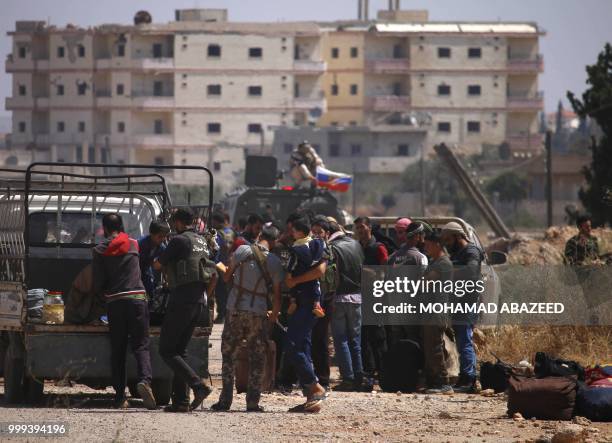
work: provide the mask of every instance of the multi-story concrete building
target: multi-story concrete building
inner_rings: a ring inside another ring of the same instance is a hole
[[[320,58],[320,29],[315,23],[272,23],[264,24],[228,23],[225,10],[177,11],[177,21],[166,24],[143,23],[132,26],[108,25],[87,29],[73,27],[57,28],[41,22],[17,22],[15,31],[9,33],[13,39],[13,51],[6,63],[6,70],[13,75],[13,96],[7,99],[6,107],[13,112],[12,148],[35,148],[36,158],[58,161],[166,164],[204,164],[219,172],[224,162],[209,152],[218,146],[235,146],[258,151],[271,143],[270,126],[306,124],[325,110],[320,81],[326,65]]]
[[[214,147],[233,146],[252,152],[270,151],[273,128],[285,126],[374,126],[416,114],[429,117],[427,145],[443,141],[470,153],[507,142],[517,156],[539,148],[538,115],[544,105],[537,81],[543,66],[537,43],[544,32],[534,23],[441,23],[428,21],[427,11],[381,11],[377,20],[367,20],[367,14],[355,21],[324,23],[307,22],[237,23],[227,21],[227,10],[178,10],[174,22],[160,24],[141,19],[134,25],[103,25],[86,29],[70,26],[60,28],[40,22],[18,22],[11,33],[14,48],[6,63],[6,71],[13,76],[13,95],[6,100],[6,108],[14,113],[10,145],[14,151],[30,147],[36,159],[67,161],[96,161],[114,163],[189,164],[200,163],[220,172],[228,157],[217,160]]]
[[[538,132],[538,114],[543,110],[543,98],[538,89],[538,78],[543,69],[542,56],[538,53],[539,39],[544,33],[535,23],[463,23],[429,22],[426,11],[392,11],[379,11],[379,19],[374,22],[323,24],[323,57],[328,67],[323,80],[329,110],[318,123],[325,125],[354,125],[373,124],[391,114],[421,112],[431,116],[430,144],[442,142],[457,146],[465,152],[478,152],[486,145],[498,146],[506,141],[518,157],[540,149],[542,140]]]

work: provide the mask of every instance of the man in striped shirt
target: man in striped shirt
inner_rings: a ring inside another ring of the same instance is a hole
[[[152,377],[152,372],[149,348],[149,314],[146,293],[141,277],[138,242],[125,234],[121,215],[114,213],[104,215],[102,222],[105,239],[93,249],[93,286],[96,294],[102,294],[107,303],[107,307],[111,345],[111,359],[112,381],[115,392],[115,407],[125,409],[128,405],[125,392],[126,384],[126,351],[129,343],[137,364],[137,390],[147,409],[156,409],[156,404],[150,385]]]

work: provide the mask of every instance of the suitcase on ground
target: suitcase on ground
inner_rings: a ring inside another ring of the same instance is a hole
[[[242,393],[247,391],[248,383],[249,364],[248,359],[249,352],[246,346],[241,346],[238,352],[235,364],[235,385],[238,393]],[[271,391],[274,387],[275,378],[276,372],[276,343],[272,340],[268,340],[268,344],[266,348],[266,357],[264,365],[264,374],[262,386],[262,392]]]
[[[612,387],[591,387],[583,386],[578,391],[576,401],[576,414],[587,418],[592,421],[601,422],[612,422]]]
[[[379,385],[384,392],[396,392],[400,391],[406,393],[415,392],[417,387],[419,376],[419,372],[423,367],[423,354],[421,348],[417,342],[409,339],[400,339],[384,354],[382,368],[380,375]]]
[[[528,378],[512,375],[508,381],[508,416],[518,412],[526,419],[532,418],[550,420],[571,420],[575,406],[577,385],[576,377],[560,377]]]

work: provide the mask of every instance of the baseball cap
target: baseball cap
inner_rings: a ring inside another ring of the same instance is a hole
[[[442,226],[442,233],[447,232],[449,233],[466,235],[465,232],[460,224],[456,222],[450,222]]]

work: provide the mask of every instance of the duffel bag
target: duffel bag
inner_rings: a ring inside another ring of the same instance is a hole
[[[518,412],[525,418],[531,418],[553,420],[570,420],[575,407],[577,383],[575,377],[559,377],[529,378],[512,375],[508,381],[508,416]]]
[[[591,387],[583,386],[578,391],[576,401],[576,414],[588,418],[589,420],[601,422],[612,422],[612,387]]]
[[[579,381],[583,381],[585,378],[585,372],[583,367],[575,361],[565,360],[552,357],[543,352],[536,352],[535,359],[534,370],[536,377],[541,378],[553,376],[570,376],[575,375]]]

